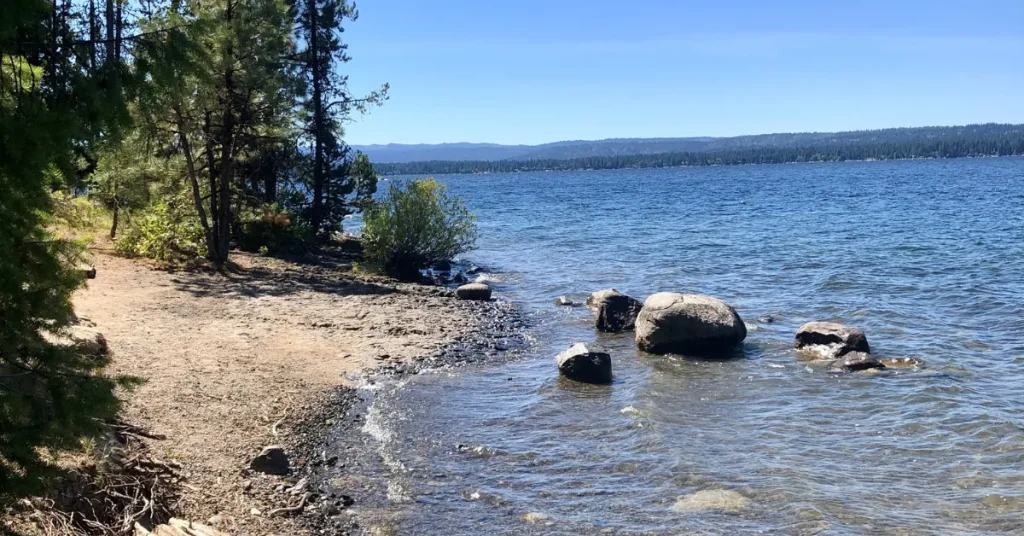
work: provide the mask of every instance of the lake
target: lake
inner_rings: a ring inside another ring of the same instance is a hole
[[[375,387],[364,431],[388,494],[370,517],[380,533],[467,535],[500,534],[1024,534],[1024,158],[1003,158],[532,173],[440,177],[476,213],[482,238],[466,259],[485,268],[499,298],[517,302],[529,320],[528,344],[506,361],[424,374]],[[579,299],[609,286],[641,299],[658,291],[710,294],[734,306],[750,330],[739,356],[728,360],[638,353],[631,336],[596,333],[589,310],[554,306],[560,294]],[[810,320],[834,320],[864,329],[876,356],[922,358],[923,366],[871,374],[836,374],[802,361],[792,347],[796,329]],[[614,384],[592,387],[559,379],[553,357],[577,340],[600,344],[613,355]],[[723,505],[704,498],[729,497]]]

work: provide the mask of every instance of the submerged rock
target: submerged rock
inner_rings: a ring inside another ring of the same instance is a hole
[[[870,348],[865,334],[862,330],[831,322],[809,322],[801,327],[795,335],[795,344],[797,349],[816,353],[825,359],[837,359],[851,352],[862,352],[870,355]]]
[[[620,293],[612,288],[592,295],[588,302],[595,312],[595,328],[600,331],[617,333],[634,329],[636,319],[643,305],[639,300]]]
[[[470,300],[487,301],[491,299],[492,291],[488,285],[481,283],[470,283],[457,287],[456,294],[459,299],[466,300]]]
[[[740,493],[730,490],[703,490],[692,494],[679,497],[670,510],[678,512],[692,512],[710,510],[738,511],[747,508],[749,500]]]
[[[557,356],[556,360],[560,374],[570,379],[584,383],[601,384],[612,383],[612,365],[610,355],[604,352],[591,350],[585,343],[577,343]]]
[[[923,365],[924,363],[922,359],[911,357],[898,357],[896,358],[883,358],[879,360],[888,368],[915,368]]]
[[[834,362],[830,367],[830,370],[850,372],[873,369],[881,369],[886,368],[882,362],[876,359],[869,354],[862,352],[850,352]]]
[[[641,311],[636,320],[636,343],[641,350],[655,354],[696,352],[700,353],[717,352],[734,347],[745,339],[747,332],[745,324],[733,308],[720,300],[709,296],[663,292],[650,296],[644,303]]]
[[[287,475],[289,472],[289,459],[283,448],[279,446],[274,445],[264,447],[260,454],[251,460],[249,468],[254,471],[267,474],[278,475]]]
[[[528,523],[535,524],[547,522],[551,518],[546,514],[535,512],[531,512],[523,515],[523,520]]]

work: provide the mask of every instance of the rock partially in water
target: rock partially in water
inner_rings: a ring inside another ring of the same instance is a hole
[[[557,306],[575,306],[579,304],[567,296],[560,296],[554,300],[554,304]]]
[[[825,359],[837,359],[851,352],[859,352],[870,354],[870,348],[865,334],[862,330],[831,322],[809,322],[801,327],[795,335],[795,345],[797,349],[818,354]]]
[[[546,514],[541,513],[537,512],[531,512],[523,515],[523,520],[527,522],[527,523],[536,524],[544,523],[550,520],[550,516]]]
[[[288,475],[290,467],[289,459],[283,448],[279,446],[274,445],[263,448],[260,454],[251,460],[249,468],[254,471],[267,474],[278,475]]]
[[[450,261],[444,260],[446,261],[440,261],[434,264],[432,268],[436,271],[445,272],[449,272],[453,269]]]
[[[595,309],[595,328],[600,331],[617,333],[634,329],[636,319],[643,306],[642,302],[632,297],[620,293],[613,289],[593,294],[588,304]]]
[[[651,295],[644,303],[636,322],[636,343],[641,350],[654,354],[675,353],[707,353],[724,351],[737,345],[745,339],[747,332],[745,324],[733,308],[720,300],[709,296],[664,292]]]
[[[739,511],[746,508],[750,501],[738,492],[730,490],[703,490],[692,494],[679,497],[670,510],[678,512],[694,512],[710,510]]]
[[[850,352],[834,362],[830,367],[830,370],[836,371],[853,372],[874,369],[881,369],[886,368],[883,363],[869,354],[862,352]]]
[[[487,301],[491,299],[492,291],[488,285],[481,283],[469,283],[461,286],[457,288],[456,293],[457,297],[462,300],[468,300]]]
[[[610,355],[604,352],[593,350],[583,343],[577,343],[557,356],[556,360],[560,374],[570,379],[584,383],[599,384],[612,383],[612,365]]]

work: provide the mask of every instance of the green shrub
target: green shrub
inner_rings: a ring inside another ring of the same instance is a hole
[[[115,249],[123,255],[131,257],[143,257],[166,261],[191,259],[202,256],[205,252],[203,229],[193,214],[176,203],[160,202],[140,212],[117,238],[115,242]]]
[[[458,197],[449,196],[445,186],[430,178],[408,182],[391,183],[382,199],[368,207],[363,217],[362,240],[366,258],[379,263],[385,272],[400,279],[413,280],[419,276],[419,271],[436,262],[447,260],[474,247],[477,234],[474,218]]]
[[[237,240],[238,247],[243,250],[252,252],[273,253],[286,249],[298,247],[301,242],[301,232],[293,222],[291,215],[282,211],[275,205],[267,205],[256,211],[246,211],[241,218],[239,233]]]

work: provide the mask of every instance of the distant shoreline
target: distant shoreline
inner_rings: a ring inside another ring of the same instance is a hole
[[[1014,154],[996,155],[973,155],[937,157],[931,156],[920,156],[900,158],[879,158],[875,157],[855,159],[829,160],[804,160],[760,162],[711,163],[701,164],[657,165],[624,166],[618,167],[563,167],[499,170],[430,171],[426,168],[416,171],[415,164],[428,164],[434,162],[413,162],[397,164],[375,164],[376,170],[383,176],[432,175],[478,175],[532,173],[567,171],[591,171],[614,170],[698,168],[718,167],[762,166],[801,164],[819,164],[853,162],[880,162],[934,160],[982,159],[1005,158],[1024,158],[1024,152]],[[400,172],[395,172],[391,166],[402,166]],[[409,166],[410,171],[403,168]]]

